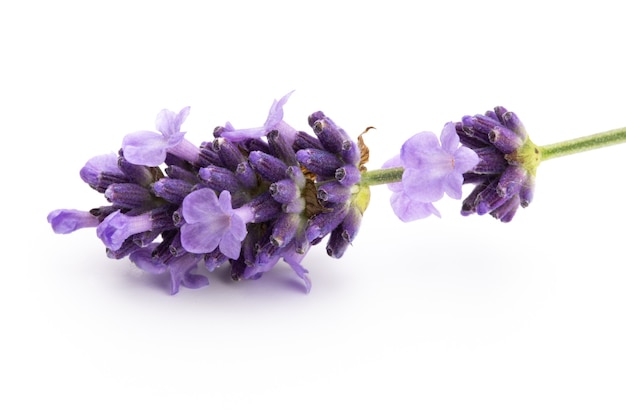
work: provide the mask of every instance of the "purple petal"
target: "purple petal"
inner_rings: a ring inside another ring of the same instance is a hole
[[[160,261],[152,256],[152,253],[159,243],[152,243],[145,247],[139,249],[133,252],[129,255],[129,259],[138,267],[143,270],[152,274],[157,274],[165,272],[167,270],[167,266]]]
[[[401,155],[402,165],[406,168],[419,168],[422,163],[428,160],[428,156],[434,152],[440,151],[440,145],[437,136],[431,132],[421,132],[408,139],[403,145],[401,149]]]
[[[210,228],[211,223],[186,223],[181,226],[180,238],[181,236],[181,244],[186,251],[197,254],[210,253],[218,247],[223,234],[217,233]]]
[[[228,214],[232,213],[232,208],[231,195],[229,191],[225,190],[220,193],[219,198],[219,206],[222,213]]]
[[[462,196],[463,174],[456,172],[452,172],[444,179],[443,184],[443,189],[448,196],[455,199],[460,199]]]
[[[193,223],[202,222],[215,216],[216,213],[222,213],[218,199],[214,191],[210,189],[204,188],[195,191],[186,196],[182,204],[182,211],[184,219],[188,223]]]
[[[430,203],[424,203],[415,201],[410,198],[404,193],[394,193],[391,198],[391,203],[394,213],[404,222],[408,222],[425,218],[433,214],[440,217],[440,215],[436,208]]]
[[[283,106],[284,106],[294,91],[291,91],[280,99],[279,101],[274,100],[265,123],[264,122],[264,127],[268,132],[275,129],[282,120],[284,116]]]
[[[444,178],[438,170],[432,169],[420,170],[411,168],[405,170],[403,174],[402,181],[405,193],[413,200],[425,203],[435,202],[442,198],[444,193],[443,186]]]
[[[382,166],[382,170],[383,169],[402,167],[402,161],[399,153],[398,155],[385,162]],[[388,188],[393,192],[403,192],[403,187],[402,182],[391,183],[387,184]]]
[[[165,109],[161,110],[157,116],[155,124],[158,131],[162,133],[163,136],[168,137],[176,133],[180,132],[181,125],[185,120],[189,113],[190,107],[185,107],[178,113]]]
[[[226,232],[219,243],[219,249],[222,254],[231,259],[238,259],[240,255],[242,243],[241,244],[242,240],[235,236],[230,232]]]
[[[189,254],[175,258],[169,263],[169,267],[171,276],[171,295],[176,294],[179,290],[181,283],[186,287],[191,288],[197,288],[208,284],[208,280],[204,275],[194,274],[191,272],[197,265],[198,261],[197,257]]]
[[[312,285],[310,280],[307,275],[308,271],[300,264],[301,260],[304,256],[304,254],[300,255],[291,255],[291,254],[284,257],[283,259],[294,271],[304,282],[305,288],[306,293],[309,293]]]
[[[480,159],[476,153],[472,150],[464,146],[460,146],[454,153],[454,171],[462,174],[469,171],[478,165]]]
[[[168,147],[167,139],[159,133],[147,131],[139,131],[127,135],[123,138],[122,147],[125,159],[130,162],[137,165],[156,166],[162,164],[165,160],[167,147]]]
[[[455,123],[449,122],[445,124],[440,137],[441,142],[441,146],[448,154],[453,155],[457,149],[460,143],[460,139],[456,131]]]
[[[234,237],[240,241],[244,241],[243,240],[247,235],[246,220],[239,216],[236,214],[230,217],[230,232]]]

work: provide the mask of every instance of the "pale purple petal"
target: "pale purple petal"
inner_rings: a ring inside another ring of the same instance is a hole
[[[143,270],[152,274],[159,274],[164,272],[168,269],[166,265],[162,263],[159,259],[152,256],[152,252],[155,250],[159,243],[152,243],[145,247],[139,249],[133,252],[129,255],[129,259],[138,267]]]
[[[462,174],[467,172],[475,167],[480,161],[479,156],[471,149],[464,146],[460,146],[454,153],[455,171]]]
[[[306,293],[310,292],[312,284],[307,274],[309,271],[302,266],[300,262],[304,256],[304,254],[291,254],[285,256],[283,259],[294,271],[303,281],[305,288]]]
[[[401,155],[402,165],[406,168],[420,168],[423,163],[427,162],[431,153],[440,151],[440,146],[439,141],[434,133],[430,132],[421,132],[408,139],[403,145],[401,149]]]
[[[167,139],[159,133],[147,131],[139,131],[127,135],[123,138],[122,147],[125,159],[131,163],[136,165],[157,166],[161,164],[165,161],[166,153],[168,145]]]
[[[237,238],[231,232],[226,232],[222,237],[221,241],[219,242],[219,246],[220,252],[230,259],[235,259],[239,258],[241,250],[242,243],[242,239]]]
[[[187,223],[192,223],[203,222],[222,212],[217,196],[213,190],[207,188],[203,188],[195,191],[187,195],[183,201],[182,206],[182,213],[184,218]]]
[[[185,250],[191,253],[198,253],[198,254],[211,252],[217,248],[222,236],[210,229],[211,223],[186,223],[181,226],[181,244]]]
[[[395,168],[402,167],[402,161],[400,155],[398,154],[386,162],[382,165],[382,169]],[[396,182],[387,184],[388,188],[393,192],[402,192],[403,188],[402,182]]]
[[[442,198],[444,193],[441,174],[438,170],[430,169],[406,169],[403,174],[402,181],[404,192],[408,194],[413,200],[425,203],[434,202]]]
[[[443,183],[443,189],[448,196],[455,199],[459,199],[462,197],[462,193],[463,177],[462,173],[456,172],[451,172],[445,179]]]
[[[221,211],[226,214],[230,214],[232,211],[232,206],[231,195],[229,191],[225,190],[220,193],[219,200],[219,206]]]
[[[460,139],[456,131],[455,124],[451,122],[445,124],[440,137],[442,149],[446,151],[448,154],[453,155],[457,149],[460,143]]]
[[[284,114],[283,107],[286,103],[294,91],[291,91],[280,99],[279,101],[274,100],[265,123],[264,127],[268,132],[275,129],[279,123],[283,120]]]
[[[188,116],[190,111],[190,106],[187,106],[180,110],[180,111],[176,116],[173,127],[175,132],[180,132],[181,127],[184,122]]]
[[[195,255],[187,254],[174,259],[169,263],[169,267],[171,278],[171,295],[176,294],[179,290],[181,284],[189,288],[198,288],[205,285],[208,285],[208,278],[202,275],[190,272],[197,267],[198,259]]]
[[[243,240],[247,234],[246,221],[236,214],[231,216],[230,223],[230,232],[234,237],[240,241],[244,241]]]
[[[404,193],[394,193],[391,197],[391,203],[394,213],[404,222],[408,222],[425,218],[433,214],[440,217],[440,215],[436,208],[430,203],[424,203],[415,201],[410,198]]]
[[[189,113],[190,107],[185,107],[178,113],[165,109],[161,110],[157,116],[156,121],[156,127],[158,131],[162,133],[163,136],[168,137],[176,133],[180,132],[181,125],[185,120]]]

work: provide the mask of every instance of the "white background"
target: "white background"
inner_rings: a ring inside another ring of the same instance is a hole
[[[404,140],[421,130],[439,131],[445,122],[501,105],[517,112],[538,145],[626,126],[623,12],[618,2],[473,2],[323,1],[312,2],[238,1],[13,2],[0,6],[0,96],[3,156],[2,212],[4,249],[0,314],[0,414],[8,416],[63,414],[69,416],[167,415],[361,415],[488,416],[625,415],[626,287],[624,265],[625,146],[545,162],[539,169],[535,201],[508,225],[488,217],[460,217],[460,201],[446,200],[438,204],[443,216],[406,224],[393,217],[386,187],[375,188],[358,239],[341,260],[329,259],[321,244],[304,261],[314,285],[309,296],[285,264],[255,282],[231,283],[224,272],[212,277],[210,287],[168,295],[168,276],[153,277],[136,269],[128,260],[110,261],[92,229],[65,236],[52,234],[45,215],[56,207],[88,209],[106,202],[82,182],[77,173],[90,156],[117,151],[125,133],[153,128],[157,111],[192,106],[184,129],[195,144],[210,138],[214,127],[230,120],[237,128],[261,125],[273,99],[296,89],[285,109],[285,119],[297,128],[307,130],[306,117],[321,109],[355,137],[368,125],[378,129],[367,134],[372,170],[397,153]]]

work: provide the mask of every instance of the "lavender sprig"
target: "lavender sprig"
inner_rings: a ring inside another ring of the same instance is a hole
[[[189,113],[188,106],[177,113],[163,109],[157,116],[156,131],[140,131],[125,135],[120,153],[93,157],[80,171],[80,176],[89,186],[103,195],[109,204],[86,211],[67,209],[50,211],[48,221],[56,233],[64,234],[87,228],[95,228],[111,259],[127,257],[140,268],[151,273],[170,272],[172,295],[181,287],[198,288],[208,284],[206,273],[228,264],[233,280],[258,279],[283,259],[302,281],[307,292],[312,284],[301,262],[310,249],[326,239],[326,253],[339,259],[355,240],[369,202],[371,185],[389,184],[393,212],[404,222],[441,215],[434,204],[445,196],[461,200],[463,184],[474,184],[474,188],[463,201],[461,214],[489,214],[504,222],[511,221],[519,208],[528,206],[533,197],[537,166],[543,160],[626,141],[626,128],[541,147],[533,144],[518,116],[502,107],[445,125],[439,138],[432,132],[420,132],[404,142],[399,154],[389,160],[378,170],[366,170],[369,153],[361,135],[356,141],[320,110],[307,118],[313,134],[297,130],[283,120],[283,108],[292,92],[273,102],[263,127],[236,129],[229,123],[214,129],[215,140],[194,146],[180,129]]]

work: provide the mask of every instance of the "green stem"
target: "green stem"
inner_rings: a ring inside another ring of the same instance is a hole
[[[575,139],[539,147],[542,161],[581,152],[622,143],[626,142],[626,127]]]
[[[377,170],[367,171],[361,174],[361,179],[360,183],[365,186],[369,186],[385,184],[401,181],[404,168],[399,167],[397,168],[381,169]]]

